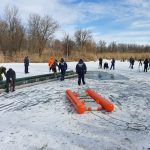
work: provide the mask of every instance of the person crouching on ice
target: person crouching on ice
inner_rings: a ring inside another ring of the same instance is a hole
[[[15,91],[15,84],[16,74],[14,70],[10,68],[7,72],[6,75],[6,92],[9,92],[10,89],[9,88],[11,83],[12,88],[12,91]]]
[[[82,59],[81,58],[76,66],[76,72],[78,75],[78,85],[82,84],[81,83],[81,79],[84,86],[85,83],[84,76],[86,74],[87,70],[86,64],[84,63]]]
[[[67,69],[67,64],[62,57],[59,64],[59,69],[61,72],[61,76],[60,80],[63,81],[64,79],[65,73]]]

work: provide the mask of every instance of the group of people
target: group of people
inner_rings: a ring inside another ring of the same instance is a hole
[[[57,68],[58,66],[58,70],[61,72],[61,76],[60,80],[63,81],[65,76],[66,71],[68,67],[66,62],[65,62],[64,58],[61,58],[61,60],[59,62],[55,59],[52,57],[50,57],[48,61],[49,71],[53,71],[55,77],[57,77]],[[15,71],[11,68],[7,69],[9,70],[7,72],[5,67],[0,67],[0,81],[4,80],[3,79],[2,73],[6,78],[6,92],[9,92],[10,83],[11,83],[12,89],[12,91],[15,91],[15,83],[16,75]],[[85,79],[84,77],[87,71],[87,69],[86,65],[82,59],[80,59],[78,63],[76,65],[76,72],[78,75],[78,85],[81,85],[81,80],[84,86],[85,83]],[[150,59],[146,58],[143,62],[142,64],[142,59],[139,59],[139,68],[143,63],[144,65],[144,72],[147,72],[148,66],[150,69]],[[29,64],[29,59],[27,55],[24,59],[25,73],[25,74],[30,72],[28,70]],[[99,68],[101,68],[108,69],[109,67],[107,62],[106,61],[103,66],[103,60],[102,58],[101,58],[99,58]],[[134,58],[131,57],[129,60],[130,64],[129,68],[133,69],[134,63],[135,62]],[[111,63],[110,71],[112,68],[114,71],[115,67],[115,60],[116,59],[112,58]]]
[[[58,69],[61,73],[61,77],[60,80],[63,81],[64,79],[65,73],[67,69],[67,64],[62,57],[60,61],[58,65],[58,61],[52,57],[51,56],[48,62],[49,70],[50,71],[52,70],[54,74],[55,77],[57,77],[57,68],[55,67],[58,67]],[[76,66],[76,72],[78,75],[78,85],[81,85],[81,80],[84,85],[85,83],[84,75],[86,74],[87,69],[86,65],[82,59],[80,59]]]
[[[112,57],[110,70],[113,69],[114,71],[115,67],[115,59],[113,58]],[[102,58],[99,58],[99,68],[102,68],[103,60]],[[105,62],[103,67],[104,69],[108,69],[109,67],[108,63],[106,62]]]
[[[15,91],[15,87],[16,73],[12,68],[9,68],[7,71],[6,67],[1,66],[0,69],[0,81],[3,81],[3,76],[1,75],[4,75],[6,79],[6,92],[13,91],[11,92]],[[24,59],[25,72],[26,73],[24,74],[29,73],[28,70],[29,63],[29,59],[27,55]]]
[[[62,57],[60,61],[59,64],[57,59],[54,60],[53,56],[52,58],[51,56],[48,62],[49,70],[50,72],[52,69],[53,72],[55,77],[57,77],[57,68],[55,67],[58,67],[58,69],[61,73],[61,77],[60,80],[63,81],[64,79],[65,74],[68,67],[67,64],[63,58]]]
[[[59,60],[52,58],[54,57],[50,57],[48,61],[49,71],[52,71],[53,72],[55,77],[57,77],[57,71],[58,69],[61,73],[61,77],[60,80],[63,81],[65,76],[66,71],[68,67],[66,62],[65,62],[64,58],[61,58],[60,62],[57,61]],[[78,75],[78,85],[80,85],[82,80],[83,84],[85,84],[84,74],[86,74],[87,69],[86,65],[82,59],[80,59],[76,66],[76,72]],[[25,74],[30,72],[28,72],[29,63],[29,59],[27,55],[24,59],[25,72]]]
[[[15,71],[11,68],[8,69],[8,71],[6,71],[6,68],[2,66],[1,68],[0,66],[0,81],[4,80],[3,79],[3,76],[2,75],[3,73],[6,78],[6,92],[9,92],[10,90],[15,91],[15,83],[16,75]],[[12,89],[9,88],[11,87]],[[11,86],[10,85],[11,83]]]
[[[146,58],[143,62],[142,64],[142,59],[139,59],[139,67],[143,66],[141,65],[144,64],[144,72],[147,72],[148,68],[150,68],[150,59]],[[102,68],[103,63],[103,59],[101,58],[99,58],[99,68],[101,68],[108,69],[109,67],[108,63],[106,62],[105,62],[103,67]],[[130,66],[129,64],[129,68],[133,69],[135,61],[135,59],[131,56],[129,60]],[[115,59],[113,58],[112,57],[110,70],[113,69],[114,71],[115,67]]]
[[[144,65],[144,72],[147,72],[148,68],[150,68],[150,59],[146,58],[143,62],[144,63],[142,63],[142,59],[139,59],[139,68],[142,67],[142,64]],[[134,63],[135,61],[133,57],[132,59],[132,55],[129,60],[130,63],[129,68],[133,69]]]
[[[148,68],[150,68],[150,59],[146,58],[143,63],[144,65],[144,72],[147,72]],[[140,58],[139,63],[139,67],[142,66],[142,60]]]

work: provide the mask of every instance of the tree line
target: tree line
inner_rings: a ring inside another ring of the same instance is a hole
[[[77,29],[75,32],[73,37],[72,37],[68,34],[66,34],[62,40],[56,39],[54,37],[55,32],[57,31],[59,27],[60,27],[58,22],[48,15],[41,16],[38,14],[30,14],[27,21],[27,24],[24,25],[19,15],[19,13],[18,8],[9,6],[5,6],[7,7],[4,10],[4,14],[0,16],[0,52],[5,56],[9,56],[11,57],[18,52],[27,51],[31,53],[36,53],[41,57],[44,49],[49,48],[55,51],[59,51],[63,52],[65,56],[69,57],[70,56],[72,51],[81,51],[85,53],[85,54],[88,52],[98,54],[98,53],[107,52],[150,52],[150,46],[133,44],[126,44],[113,42],[109,43],[107,43],[103,40],[99,40],[98,44],[95,42],[91,31],[86,29]]]

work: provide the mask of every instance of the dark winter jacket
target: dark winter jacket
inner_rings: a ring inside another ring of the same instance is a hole
[[[111,59],[113,60],[111,62],[113,66],[115,63],[115,59]]]
[[[63,72],[67,70],[67,63],[63,60],[61,60],[59,64],[59,70],[63,71]]]
[[[135,61],[134,59],[135,58],[130,58],[130,62],[133,66]]]
[[[109,67],[107,62],[105,62],[104,65],[104,69],[108,69]]]
[[[7,80],[14,79],[16,78],[16,74],[14,70],[10,68],[7,72],[6,74],[6,78]]]
[[[102,64],[102,60],[103,62],[102,58],[99,58],[99,64]]]
[[[77,74],[82,75],[86,73],[87,69],[86,65],[83,61],[81,58],[76,66],[76,72]]]
[[[29,66],[29,61],[28,57],[25,57],[24,61],[24,65],[27,66]]]
[[[148,63],[149,63],[148,59],[145,59],[144,64],[145,67],[148,67]]]
[[[56,59],[52,65],[51,65],[50,69],[53,69],[51,70],[56,69],[57,66],[58,68],[58,61]]]

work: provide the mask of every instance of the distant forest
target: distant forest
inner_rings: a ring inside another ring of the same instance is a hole
[[[54,36],[58,29],[61,28],[58,22],[48,15],[41,16],[38,14],[30,14],[25,25],[19,15],[18,8],[9,6],[5,7],[3,14],[0,15],[0,52],[4,57],[6,56],[12,58],[15,54],[24,52],[26,51],[31,54],[38,54],[38,57],[41,57],[45,49],[55,52],[60,53],[64,56],[69,57],[75,52],[81,52],[85,54],[92,53],[96,55],[100,53],[110,52],[133,53],[150,52],[150,46],[146,45],[129,44],[117,43],[113,40],[111,43],[107,43],[103,40],[100,39],[98,43],[93,40],[92,31],[85,29],[77,29],[72,37],[68,34],[64,35],[63,40],[55,39]]]

